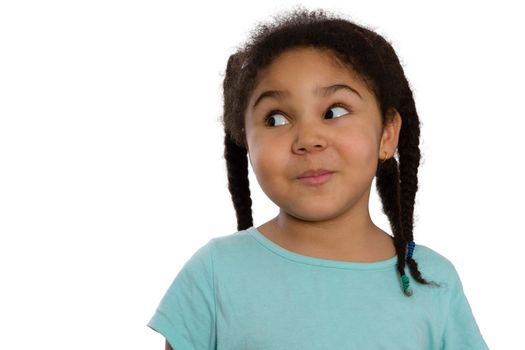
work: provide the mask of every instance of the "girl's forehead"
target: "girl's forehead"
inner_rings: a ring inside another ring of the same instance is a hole
[[[348,69],[353,70],[350,65],[345,65],[342,60],[338,57],[333,50],[307,47],[308,48],[294,48],[285,50],[276,56],[267,66],[259,70],[263,72],[267,72],[282,66],[286,66],[295,65],[300,63],[320,65],[337,69]]]
[[[262,84],[268,84],[285,83],[289,80],[298,80],[303,76],[311,79],[322,80],[333,80],[339,78],[354,81],[364,82],[362,78],[349,63],[344,62],[329,49],[309,48],[292,48],[283,52],[273,59],[271,63],[266,66],[259,69],[257,73],[255,88]]]
[[[323,52],[319,53],[310,52],[287,52],[283,55],[279,56],[268,66],[261,69],[258,73],[257,78],[252,93],[252,98],[257,95],[266,90],[285,90],[289,91],[294,95],[293,90],[318,90],[323,87],[338,84],[344,84],[353,87],[363,99],[366,94],[371,93],[368,88],[365,81],[360,77],[352,67],[335,60],[327,54]]]

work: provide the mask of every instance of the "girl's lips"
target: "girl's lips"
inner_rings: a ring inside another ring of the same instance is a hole
[[[305,171],[305,172],[298,176],[298,178],[308,177],[317,176],[323,175],[327,173],[331,173],[334,172],[329,170],[323,169],[312,169]]]
[[[326,173],[321,175],[315,176],[304,177],[298,178],[299,181],[307,185],[318,186],[323,184],[329,181],[333,174],[334,173]]]

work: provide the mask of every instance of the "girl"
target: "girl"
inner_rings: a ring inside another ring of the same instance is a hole
[[[320,10],[311,12],[300,8],[273,19],[273,23],[258,26],[247,43],[229,58],[224,79],[224,104],[225,154],[230,192],[237,216],[237,233],[211,239],[188,260],[167,291],[148,326],[165,336],[167,349],[404,349],[487,349],[462,288],[462,284],[452,263],[429,247],[415,244],[413,238],[413,216],[419,161],[419,120],[411,90],[397,56],[390,44],[375,32]],[[248,158],[263,192],[281,209],[276,217],[260,226],[253,226],[248,178]],[[384,232],[372,222],[368,210],[369,195],[374,177],[384,210],[389,219],[393,235]]]

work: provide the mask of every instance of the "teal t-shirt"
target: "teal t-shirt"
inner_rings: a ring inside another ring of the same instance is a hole
[[[396,268],[397,257],[377,262],[355,262],[321,259],[295,253],[275,244],[253,226],[248,229],[212,239],[194,253],[179,272],[163,297],[148,326],[163,335],[175,350],[263,350],[353,349],[358,350],[376,349],[429,350],[433,349],[476,350],[488,349],[477,325],[461,284],[460,278],[451,262],[430,248],[416,244],[413,255],[424,278],[439,283],[441,287],[421,285],[413,279],[407,265],[406,270],[414,294],[408,298],[402,293],[401,284]]]

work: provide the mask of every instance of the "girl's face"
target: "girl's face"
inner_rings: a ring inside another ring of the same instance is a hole
[[[250,162],[262,190],[282,210],[297,218],[309,221],[326,220],[343,214],[355,206],[368,210],[368,200],[372,181],[375,175],[379,158],[384,159],[386,150],[391,158],[396,148],[400,124],[400,116],[397,126],[383,129],[378,102],[373,94],[353,71],[334,62],[327,52],[312,48],[295,48],[286,51],[275,59],[271,65],[259,72],[257,84],[248,102],[245,117],[246,137]],[[333,172],[326,183],[316,185],[306,184],[297,178],[305,171],[323,169]],[[346,88],[333,88],[337,84]]]

